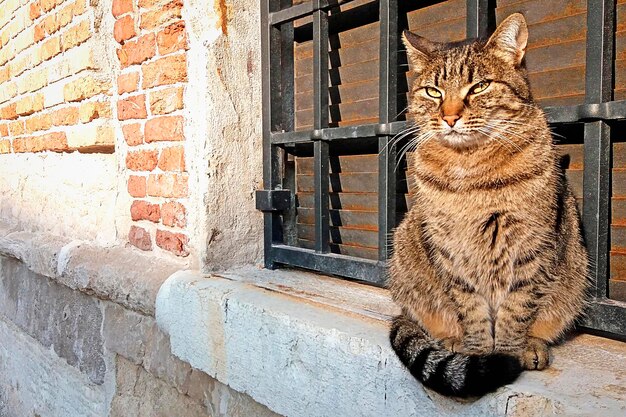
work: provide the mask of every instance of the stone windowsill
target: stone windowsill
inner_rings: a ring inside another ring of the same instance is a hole
[[[19,259],[32,270],[71,288],[106,299],[143,314],[156,315],[158,324],[170,337],[172,353],[184,361],[282,415],[302,417],[313,416],[497,416],[589,415],[617,416],[626,415],[626,344],[589,335],[579,335],[563,346],[555,348],[552,367],[542,372],[526,372],[513,384],[473,402],[458,402],[424,389],[400,364],[387,341],[388,319],[399,311],[383,289],[304,272],[287,270],[268,271],[252,267],[207,276],[194,271],[181,271],[182,265],[150,256],[132,248],[118,247],[105,248],[38,233],[19,232],[0,224],[0,254]]]
[[[385,290],[304,272],[286,270],[268,271],[252,267],[222,274],[204,275],[188,271],[176,273],[164,283],[157,298],[156,316],[160,327],[169,334],[173,353],[185,361],[282,415],[303,417],[324,416],[540,416],[553,415],[617,416],[626,415],[626,344],[590,335],[578,335],[564,345],[553,349],[553,364],[543,372],[526,372],[513,384],[473,402],[458,402],[425,389],[402,367],[387,341],[388,319],[398,312]]]

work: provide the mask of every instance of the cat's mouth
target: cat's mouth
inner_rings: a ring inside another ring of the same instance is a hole
[[[455,148],[464,148],[473,147],[477,145],[484,140],[484,136],[480,135],[478,132],[470,130],[459,131],[455,129],[451,129],[441,133],[441,137],[442,141],[451,146]]]

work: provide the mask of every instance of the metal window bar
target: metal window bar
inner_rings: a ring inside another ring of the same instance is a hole
[[[380,45],[379,92],[379,123],[329,128],[328,71],[328,52],[329,22],[338,6],[352,0],[316,0],[291,6],[291,0],[262,0],[263,130],[264,190],[257,191],[257,207],[264,212],[265,242],[265,264],[268,269],[283,265],[299,267],[382,285],[385,279],[385,265],[390,253],[388,238],[397,221],[396,204],[396,175],[397,151],[390,139],[405,128],[405,121],[398,121],[398,100],[399,0],[379,0]],[[616,0],[587,0],[586,83],[585,104],[544,108],[549,124],[584,123],[583,223],[592,266],[590,276],[595,285],[591,305],[582,325],[590,329],[626,336],[626,303],[611,300],[608,296],[610,229],[611,169],[610,122],[626,119],[626,100],[612,101]],[[329,149],[333,142],[378,137],[379,162],[378,227],[379,256],[377,261],[333,253],[329,249]],[[294,65],[293,45],[294,39],[293,20],[311,15],[314,49],[314,125],[312,131],[294,131],[293,89]],[[295,173],[287,158],[294,146],[312,143],[314,152],[315,216],[315,249],[305,249],[294,245],[295,199]],[[467,0],[466,34],[468,38],[483,37],[495,26],[495,0]]]

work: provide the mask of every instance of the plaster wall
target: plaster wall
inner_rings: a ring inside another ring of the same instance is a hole
[[[188,63],[189,79],[193,81],[185,92],[185,108],[190,110],[186,131],[189,137],[185,145],[190,167],[190,220],[193,232],[190,237],[193,246],[198,249],[201,270],[215,270],[262,261],[262,214],[255,209],[254,191],[262,185],[262,146],[260,40],[260,14],[259,3],[246,0],[235,0],[227,2],[208,2],[200,0],[186,0],[183,15],[188,25],[190,50]]]
[[[114,154],[83,154],[77,153],[47,153],[0,155],[0,219],[13,225],[16,230],[43,232],[75,239],[89,240],[103,244],[110,244],[116,242],[116,232],[117,162]]]

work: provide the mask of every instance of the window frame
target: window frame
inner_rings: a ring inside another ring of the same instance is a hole
[[[379,0],[380,43],[379,54],[379,123],[340,127],[329,127],[329,94],[328,64],[329,10],[352,0],[314,0],[293,5],[291,0],[261,0],[263,117],[263,189],[256,192],[257,209],[264,211],[264,246],[265,268],[273,269],[282,265],[302,268],[364,281],[381,286],[386,282],[386,263],[391,253],[388,238],[396,224],[396,167],[397,150],[392,138],[405,128],[405,122],[396,120],[399,113],[398,98],[399,0]],[[585,99],[584,104],[543,108],[550,125],[581,122],[584,126],[583,219],[585,237],[591,262],[590,279],[593,283],[592,300],[581,326],[599,331],[626,336],[626,303],[610,299],[608,292],[609,270],[611,178],[611,121],[626,120],[626,100],[613,101],[616,0],[588,0],[585,81]],[[379,154],[378,203],[378,261],[330,252],[329,195],[329,144],[334,141],[350,141],[377,137]],[[313,130],[294,132],[294,20],[307,16],[313,16]],[[294,246],[296,213],[295,200],[295,169],[286,156],[291,148],[300,143],[312,143],[314,151],[315,227],[315,250]],[[485,37],[495,24],[495,0],[467,0],[466,37],[471,38]],[[428,1],[424,7],[438,2]]]

